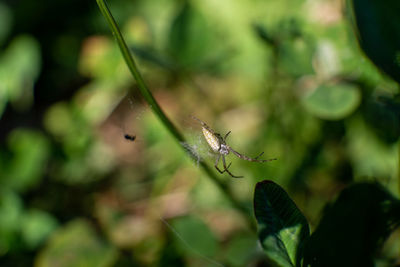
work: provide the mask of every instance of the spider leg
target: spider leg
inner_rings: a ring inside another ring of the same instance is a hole
[[[226,170],[221,171],[218,167],[219,159],[220,161],[221,154],[218,154],[217,158],[216,159],[214,167],[216,168],[219,173],[223,174],[225,171]]]
[[[253,159],[258,159],[260,157],[265,153],[263,152],[261,152],[258,156]]]
[[[230,147],[229,146],[230,151],[236,155],[238,157],[245,160],[255,162],[267,162],[275,160],[278,160],[275,158],[264,160],[259,160],[258,158],[263,155],[264,152],[263,152],[255,158],[251,158],[245,155],[241,154],[238,152],[234,150]]]
[[[226,165],[224,165],[224,170],[220,170],[218,167],[219,160],[220,160],[221,155],[220,153],[216,159],[214,167],[222,174],[226,171],[228,170],[228,169],[231,165],[231,164],[230,162],[226,168]],[[224,160],[224,155],[223,158]]]
[[[225,170],[231,177],[236,178],[243,178],[243,176],[236,176],[231,173],[228,169],[230,167],[231,163],[230,163],[227,168],[226,164],[225,157],[226,156],[222,155],[222,159],[224,168],[224,172]]]
[[[228,137],[231,132],[232,131],[228,131],[225,135],[223,139],[225,140],[223,141],[225,141],[227,137]]]
[[[225,169],[228,170],[232,163],[231,161]]]

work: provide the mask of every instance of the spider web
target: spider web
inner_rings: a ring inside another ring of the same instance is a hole
[[[150,112],[149,106],[148,106],[132,96],[128,94],[120,100],[119,104],[117,104],[114,113],[115,117],[111,119],[119,131],[118,135],[114,138],[119,138],[123,143],[132,142],[132,145],[126,146],[132,148],[136,151],[135,146],[136,146],[135,142],[139,142],[143,141],[143,136],[141,136],[141,131],[137,128],[140,123],[139,122],[145,116],[145,112]],[[197,122],[188,117],[188,126],[184,125],[185,134],[187,141],[185,142],[180,142],[181,145],[193,160],[196,166],[199,167],[200,163],[206,158],[214,157],[215,155],[210,149],[202,134],[201,125],[198,125]],[[203,254],[197,250],[165,219],[158,214],[158,218],[177,239],[180,242],[190,251],[204,261],[205,261],[214,266],[224,266],[223,264]],[[124,140],[124,135],[136,136],[135,141]]]
[[[135,127],[136,122],[142,119],[143,115],[146,111],[146,108],[141,104],[136,102],[136,101],[133,96],[129,95],[127,95],[123,101],[127,103],[123,103],[128,106],[127,107],[125,113],[123,114],[123,118],[121,118],[121,126],[124,133],[125,134],[138,136],[135,132],[137,132],[137,127]],[[134,129],[132,128],[136,128],[136,131]],[[141,139],[139,136],[139,141]]]
[[[206,256],[199,252],[188,243],[177,230],[173,228],[171,224],[170,224],[164,219],[160,216],[159,215],[159,219],[163,222],[163,224],[167,226],[168,229],[180,240],[190,251],[199,256],[208,262],[217,266],[221,266],[223,267],[225,266],[221,263],[214,260],[213,259]]]
[[[205,139],[202,132],[201,125],[195,120],[188,116],[185,120],[186,128],[186,132],[187,142],[180,142],[181,146],[183,146],[189,155],[194,161],[199,168],[199,162],[204,162],[205,159],[209,159],[211,158],[215,160],[216,154],[211,151],[211,149]]]

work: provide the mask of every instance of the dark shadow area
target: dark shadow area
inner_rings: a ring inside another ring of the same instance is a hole
[[[317,266],[374,266],[374,256],[377,250],[392,231],[400,225],[400,201],[396,199],[385,189],[381,186],[375,183],[362,183],[351,186],[342,191],[335,203],[326,207],[322,220],[317,228],[305,245],[305,261],[306,265]]]

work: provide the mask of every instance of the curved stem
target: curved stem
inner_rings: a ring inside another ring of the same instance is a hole
[[[179,144],[186,142],[183,136],[178,130],[172,122],[166,116],[148,88],[138,69],[129,49],[120,31],[116,22],[111,13],[105,0],[96,0],[99,7],[103,15],[106,19],[118,44],[124,59],[131,73],[135,79],[138,87],[142,95],[156,116],[160,119],[162,123],[174,137]],[[247,219],[250,227],[254,229],[254,221],[248,215],[247,209],[238,201],[232,196],[225,183],[219,180],[207,164],[202,161],[200,164],[203,170],[232,203],[234,207],[245,213]]]
[[[112,15],[108,7],[106,2],[103,0],[96,0],[103,15],[106,19],[118,44],[124,59],[130,71],[137,83],[139,89],[144,98],[149,105],[152,110],[156,115],[173,135],[176,139],[180,141],[185,141],[182,135],[165,115],[151,93],[143,79],[137,67],[135,62],[125,41],[124,40],[122,35],[115,20]]]
[[[398,191],[399,189],[398,193],[400,196],[400,141],[398,141],[398,156],[397,154],[398,158],[398,169],[397,167],[398,171],[397,169],[398,175]]]

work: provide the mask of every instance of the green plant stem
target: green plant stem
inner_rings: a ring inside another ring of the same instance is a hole
[[[186,142],[183,136],[174,125],[166,116],[148,88],[139,71],[128,47],[122,35],[116,22],[111,13],[105,0],[96,0],[99,7],[103,15],[106,19],[118,44],[124,59],[130,71],[137,83],[137,85],[142,95],[154,113],[161,121],[161,122],[173,136],[183,149],[182,143]],[[248,215],[247,209],[238,201],[233,196],[228,189],[227,185],[218,179],[215,174],[205,162],[201,161],[200,165],[204,171],[231,202],[234,207],[245,213],[245,217],[248,221],[250,227],[254,229],[254,222]]]

